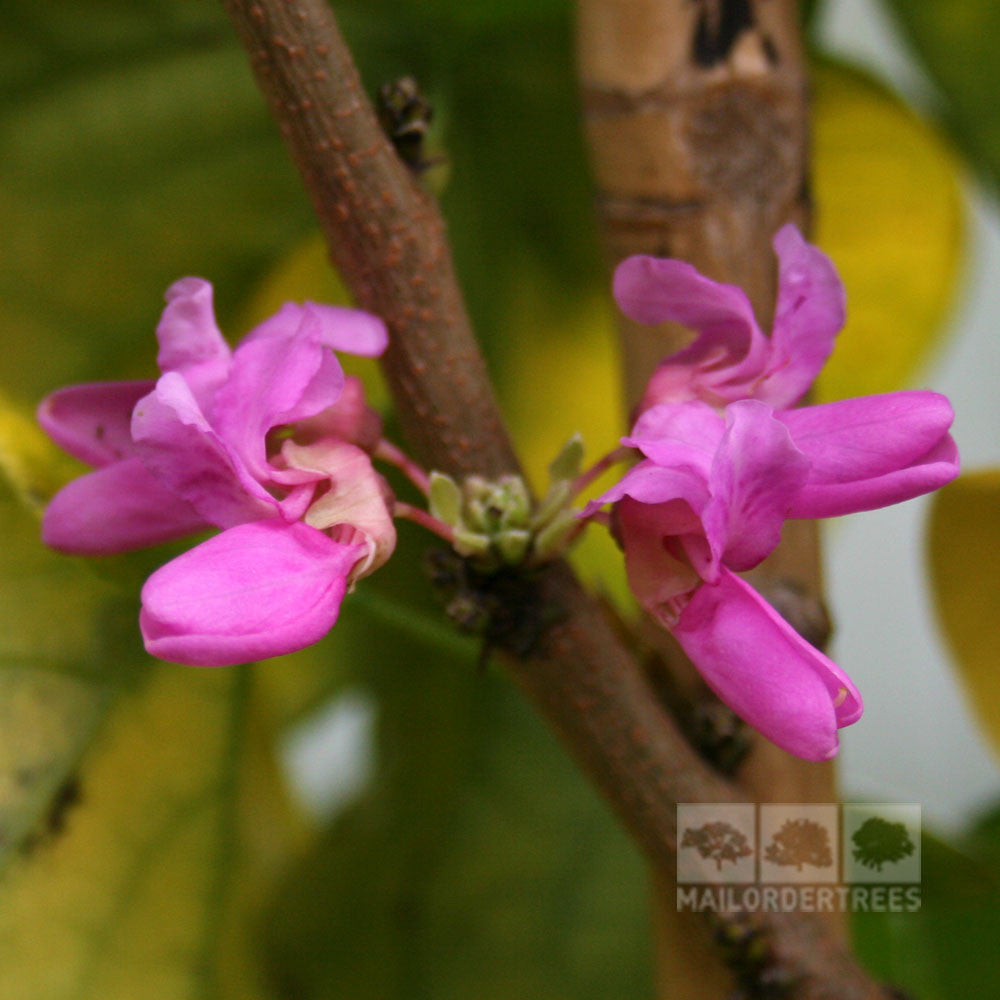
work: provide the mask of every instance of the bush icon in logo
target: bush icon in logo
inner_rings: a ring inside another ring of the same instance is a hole
[[[765,850],[765,859],[773,864],[784,867],[793,865],[800,873],[805,865],[820,868],[830,868],[834,863],[829,831],[824,825],[809,819],[787,819],[775,834]]]
[[[854,833],[851,838],[855,846],[852,852],[854,859],[866,867],[881,872],[884,864],[897,862],[913,854],[915,846],[902,822],[890,822],[878,816],[871,816]]]
[[[754,854],[746,836],[727,822],[708,822],[697,828],[689,828],[685,830],[680,847],[693,847],[704,860],[714,860],[717,871],[721,871],[724,862],[728,861],[734,865],[742,858]]]

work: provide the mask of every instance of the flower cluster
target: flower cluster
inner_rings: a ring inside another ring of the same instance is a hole
[[[614,285],[617,303],[628,316],[642,323],[678,322],[698,331],[693,344],[662,362],[650,380],[634,428],[622,443],[638,451],[642,460],[584,512],[592,517],[603,504],[613,503],[612,526],[624,549],[629,584],[643,607],[672,632],[708,684],[735,712],[779,746],[805,759],[825,760],[838,752],[837,729],[858,720],[863,701],[848,677],[835,663],[802,639],[738,573],[756,567],[777,545],[785,519],[831,517],[893,504],[936,489],[957,476],[959,455],[948,432],[954,414],[946,398],[930,391],[901,392],[788,409],[804,395],[830,353],[844,319],[844,292],[831,262],[788,225],[775,236],[780,278],[772,337],[762,335],[745,294],[736,287],[715,283],[680,261],[633,256],[618,267]]]
[[[665,359],[651,378],[625,446],[580,474],[581,443],[574,438],[552,465],[550,491],[536,508],[519,478],[453,480],[423,471],[386,440],[357,380],[345,376],[335,351],[376,357],[387,345],[382,320],[356,309],[289,303],[230,350],[214,322],[211,287],[201,279],[185,278],[171,287],[158,329],[160,380],[74,386],[55,392],[40,404],[40,423],[63,448],[95,468],[57,493],[45,514],[42,536],[55,549],[91,555],[126,551],[214,528],[223,530],[154,572],[143,588],[140,624],[148,651],[167,660],[200,665],[222,665],[278,655],[315,642],[335,623],[346,589],[386,561],[395,546],[394,514],[420,522],[484,569],[534,565],[560,554],[580,532],[571,509],[575,494],[623,455],[641,459],[582,514],[609,522],[624,551],[629,582],[642,606],[672,632],[719,698],[777,745],[805,759],[826,760],[838,750],[837,730],[861,717],[862,699],[844,671],[806,641],[738,574],[760,564],[779,542],[785,520],[837,516],[907,500],[949,482],[959,471],[949,402],[931,391],[902,392],[796,408],[829,355],[844,320],[844,292],[831,262],[788,225],[774,237],[780,276],[773,332],[765,337],[742,290],[709,280],[682,261],[633,256],[618,267],[613,284],[618,305],[632,319],[645,323],[677,322],[698,332],[691,346]],[[429,512],[396,502],[370,456],[395,463],[428,499]]]
[[[368,455],[382,436],[379,416],[366,405],[359,381],[344,375],[335,350],[375,357],[387,346],[386,328],[378,318],[357,310],[311,304],[289,304],[251,332],[233,352],[214,322],[211,285],[188,277],[172,285],[158,329],[160,379],[70,386],[47,396],[39,408],[40,423],[58,444],[95,469],[60,490],[44,513],[43,538],[49,545],[67,552],[94,555],[123,552],[219,527],[222,531],[154,572],[143,587],[140,625],[148,652],[165,659],[196,665],[223,665],[282,654],[316,641],[335,623],[346,588],[384,563],[396,544],[391,495]]]

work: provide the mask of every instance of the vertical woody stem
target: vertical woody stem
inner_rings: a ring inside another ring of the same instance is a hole
[[[789,220],[804,228],[809,218],[807,84],[796,2],[783,0],[578,0],[578,49],[582,99],[600,217],[611,267],[632,253],[683,258],[714,279],[739,285],[746,291],[765,330],[774,310],[776,263],[770,239]],[[828,638],[828,626],[821,600],[821,568],[817,534],[813,522],[788,522],[780,548],[754,573],[754,582],[811,641],[822,647]],[[837,801],[833,766],[802,762],[759,739],[742,773],[743,784],[757,801]],[[671,879],[659,876],[657,907],[663,995],[682,1000],[706,995],[704,944],[700,930],[676,915]],[[648,328],[621,317],[627,399],[634,405],[658,361],[690,340],[690,333],[669,324]],[[669,656],[690,690],[699,691],[691,667],[672,649]]]

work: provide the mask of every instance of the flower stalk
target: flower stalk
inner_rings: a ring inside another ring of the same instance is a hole
[[[393,513],[395,517],[405,519],[421,526],[444,541],[451,546],[455,545],[455,532],[453,528],[439,519],[429,512],[408,503],[397,501],[394,506]]]
[[[411,458],[400,448],[383,437],[377,444],[373,453],[373,457],[381,460],[399,469],[408,480],[427,498],[430,494],[430,478],[428,474],[416,461]]]

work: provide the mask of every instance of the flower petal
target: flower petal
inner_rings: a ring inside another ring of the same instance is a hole
[[[148,381],[122,381],[74,385],[57,390],[44,398],[38,408],[38,422],[52,439],[71,455],[94,467],[105,466],[136,453],[131,436],[131,416],[136,403],[153,389],[155,383]]]
[[[283,447],[282,455],[291,467],[316,472],[328,480],[330,488],[320,496],[305,513],[304,522],[320,530],[326,530],[340,526],[350,526],[364,538],[367,554],[352,575],[352,580],[369,574],[385,563],[395,548],[396,533],[390,509],[392,501],[388,484],[375,470],[368,455],[358,447],[342,441],[324,441],[305,447],[288,440]]]
[[[689,263],[676,259],[637,255],[628,258],[619,264],[612,279],[615,301],[628,317],[640,323],[653,325],[665,322],[675,322],[699,331],[727,334],[744,340],[756,323],[752,308],[746,295],[740,287],[716,282],[702,275]]]
[[[383,353],[388,343],[388,336],[385,323],[373,314],[357,309],[306,302],[302,305],[287,303],[272,317],[260,324],[244,338],[244,343],[264,338],[281,338],[295,335],[302,323],[304,313],[309,312],[318,322],[318,333],[321,343],[334,350],[369,357],[377,357]]]
[[[650,407],[641,413],[630,435],[622,439],[622,444],[639,449],[649,459],[664,467],[683,467],[697,470],[707,478],[712,462],[712,458],[725,432],[725,421],[712,407],[702,402],[692,401],[681,403],[666,403]]]
[[[715,456],[709,481],[712,497],[703,514],[706,537],[712,550],[733,570],[746,570],[760,563],[780,541],[782,524],[807,478],[810,462],[796,447],[786,426],[776,419],[770,407],[756,399],[731,403],[726,410],[726,430]]]
[[[335,354],[321,343],[319,319],[308,306],[299,312],[300,325],[293,335],[264,337],[242,343],[235,352],[229,379],[216,395],[212,422],[220,437],[242,460],[257,479],[268,480],[273,472],[266,455],[266,436],[276,426],[315,416],[335,403],[344,385],[344,374]]]
[[[262,659],[297,650],[320,640],[336,622],[350,569],[364,552],[360,546],[338,544],[320,532],[301,523],[290,524],[275,519],[236,526],[190,550],[154,573],[143,586],[140,624],[148,652],[169,661],[202,666],[221,666]]]
[[[636,255],[623,261],[615,271],[613,294],[625,315],[641,323],[675,322],[696,330],[699,335],[690,346],[666,359],[652,376],[641,404],[642,408],[661,403],[717,395],[721,402],[749,395],[747,386],[763,372],[768,353],[768,344],[757,324],[749,301],[741,288],[709,280],[684,261]]]
[[[187,277],[179,280],[169,287],[165,296],[167,302],[156,331],[160,347],[157,359],[161,372],[177,371],[182,374],[203,407],[207,406],[215,390],[226,380],[232,353],[217,326],[213,306],[213,290],[210,283],[198,277]]]
[[[621,480],[588,504],[583,513],[586,518],[608,503],[614,503],[628,496],[643,504],[658,504],[677,499],[685,501],[693,511],[700,512],[710,498],[706,479],[691,469],[664,468],[651,461],[647,460],[637,464],[624,475]]]
[[[944,396],[927,391],[908,391],[845,400],[783,412],[777,417],[788,427],[797,446],[813,463],[805,486],[791,510],[794,517],[829,517],[889,505],[934,490],[954,478],[958,472],[958,455],[948,431],[953,419],[952,407]]]
[[[717,584],[704,584],[696,590],[671,631],[714,692],[742,718],[778,746],[809,761],[833,758],[838,748],[837,729],[857,721],[863,710],[861,698],[851,681],[836,664],[804,640],[751,586],[724,568]]]
[[[383,425],[381,415],[367,403],[362,381],[356,376],[347,375],[343,389],[335,404],[312,417],[297,421],[295,429],[295,440],[302,443],[311,443],[326,438],[335,438],[352,443],[369,452],[373,452],[383,435]]]
[[[905,391],[844,400],[790,410],[778,414],[778,418],[788,427],[797,446],[812,461],[809,483],[845,483],[882,475],[905,467],[924,455],[945,437],[952,423],[954,414],[950,403],[943,395],[926,391]]]
[[[700,533],[700,523],[687,504],[679,499],[657,504],[640,503],[627,497],[619,503],[615,512],[615,523],[625,555],[626,570],[630,588],[641,606],[668,628],[676,618],[678,597],[691,591],[701,582],[698,574],[692,567],[679,540],[687,535]],[[676,546],[669,544],[677,540]]]
[[[168,372],[160,378],[154,391],[137,404],[132,420],[132,433],[141,458],[149,470],[172,493],[186,500],[211,524],[224,527],[276,515],[277,501],[249,473],[238,456],[223,442],[209,424],[184,378],[178,372]]]
[[[171,493],[154,478],[136,457],[108,465],[72,481],[55,495],[45,511],[42,526],[43,542],[61,551],[85,555],[105,555],[142,548],[187,535],[207,527],[205,520],[187,503]]]
[[[949,434],[943,440],[909,466],[883,475],[845,483],[807,483],[795,499],[788,516],[792,518],[809,518],[833,517],[893,505],[933,491],[957,478],[960,467],[957,446]]]
[[[758,398],[778,408],[792,405],[807,391],[832,351],[835,337],[844,325],[846,305],[844,289],[833,264],[819,249],[806,242],[793,224],[787,224],[778,231],[773,242],[779,260],[779,282],[774,324],[770,341],[771,357],[767,366],[768,374],[754,394]]]

